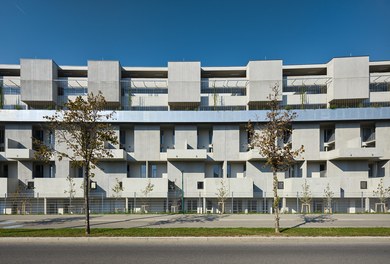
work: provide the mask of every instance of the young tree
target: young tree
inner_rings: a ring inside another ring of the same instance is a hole
[[[225,213],[225,203],[228,197],[229,193],[228,187],[225,185],[225,181],[222,179],[221,179],[219,188],[217,189],[217,193],[216,193],[218,201],[218,204],[221,205],[221,209],[220,213],[223,214]]]
[[[305,207],[306,207],[305,213],[306,212],[311,212],[310,208],[310,204],[312,199],[312,195],[310,190],[310,186],[307,183],[306,178],[302,187],[302,191],[300,201],[301,199],[302,204],[301,213],[303,212]]]
[[[66,178],[69,184],[68,188],[69,189],[64,191],[64,194],[68,194],[69,196],[69,206],[68,213],[69,213],[73,214],[72,201],[72,200],[74,197],[76,192],[75,187],[75,183],[73,179],[74,178],[70,176],[66,176],[68,177]]]
[[[269,95],[268,106],[269,110],[266,115],[266,122],[260,132],[256,131],[252,123],[249,121],[248,127],[250,147],[259,149],[259,153],[266,159],[266,165],[271,168],[273,175],[273,194],[274,198],[273,205],[273,211],[275,218],[275,233],[280,233],[279,199],[278,192],[278,182],[277,173],[286,171],[295,161],[294,159],[305,150],[302,145],[297,151],[292,149],[291,144],[284,144],[280,142],[284,135],[291,134],[292,130],[291,127],[292,121],[297,117],[296,113],[281,109],[278,99],[280,98],[281,94],[279,90],[279,86],[275,85],[272,90],[273,93]]]
[[[329,183],[328,183],[326,188],[324,190],[324,195],[325,207],[328,213],[332,213],[332,200],[334,196],[334,192],[332,191],[331,191]]]
[[[39,149],[36,153],[36,158],[42,160],[48,161],[53,154],[60,161],[65,158],[72,162],[75,166],[84,168],[83,186],[84,194],[85,224],[85,234],[90,235],[90,218],[89,195],[91,184],[91,178],[95,176],[92,171],[101,159],[113,156],[110,150],[105,148],[105,142],[113,144],[118,144],[118,140],[116,135],[108,121],[113,117],[114,112],[104,112],[107,108],[107,104],[103,95],[100,91],[97,95],[90,93],[87,96],[86,101],[82,96],[78,96],[74,101],[69,101],[63,105],[65,110],[59,110],[52,116],[44,116],[45,119],[49,121],[49,127],[55,134],[57,148],[41,144]],[[65,150],[57,147],[64,144]]]
[[[144,206],[143,211],[145,212],[146,210],[147,205],[148,207],[148,195],[152,192],[154,188],[154,184],[152,184],[150,179],[149,179],[147,184],[144,189],[141,190],[141,191],[143,195],[143,208]]]
[[[387,200],[390,196],[390,187],[386,188],[385,188],[383,183],[383,179],[380,179],[380,181],[378,184],[377,189],[373,191],[373,195],[378,198],[381,205],[382,206],[383,206],[385,213],[387,209],[386,206],[386,202]]]
[[[117,210],[116,207],[116,201],[121,197],[121,193],[124,189],[122,183],[117,179],[119,178],[115,178],[116,182],[114,186],[111,190],[114,192],[112,196],[115,198],[115,211]]]

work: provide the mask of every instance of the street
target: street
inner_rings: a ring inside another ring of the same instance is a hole
[[[174,215],[160,214],[111,214],[106,215],[91,215],[91,224],[92,228],[126,228],[139,227],[162,228],[187,227],[274,227],[274,216],[269,214],[251,214],[217,215],[213,214],[207,215],[190,214],[184,215],[178,214]],[[298,227],[381,227],[390,227],[390,214],[352,214],[314,215],[286,214],[281,216],[281,227],[285,228]],[[36,229],[43,228],[80,228],[84,227],[84,215],[0,215],[0,228],[32,228]]]
[[[167,263],[171,264],[180,263],[200,263],[204,264],[213,263],[286,263],[291,264],[320,263],[342,263],[346,264],[371,263],[389,263],[390,253],[390,238],[266,238],[261,238],[88,238],[0,238],[0,257],[1,263],[39,263],[43,264],[48,263],[64,264],[75,263],[157,263],[162,264]]]

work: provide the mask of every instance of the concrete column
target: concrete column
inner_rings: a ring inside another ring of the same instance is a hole
[[[365,199],[365,210],[366,212],[370,212],[370,199],[371,198],[367,197]]]
[[[206,213],[206,197],[203,197],[203,213]]]
[[[129,212],[128,203],[128,197],[126,197],[125,200],[125,212],[128,213]]]
[[[287,207],[286,199],[284,196],[282,199],[282,211],[284,214],[284,210],[285,211]]]
[[[48,214],[47,213],[47,198],[44,198],[44,215]]]
[[[225,159],[223,162],[222,168],[223,174],[223,178],[227,178],[227,162]]]

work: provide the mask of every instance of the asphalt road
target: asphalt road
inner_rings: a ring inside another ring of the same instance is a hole
[[[155,215],[149,214],[123,214],[118,215],[91,215],[91,227],[114,228],[147,227],[155,228],[176,227],[273,227],[274,223],[274,216],[269,214],[250,214],[246,215],[242,214],[230,215],[200,215],[196,214],[180,215],[171,215],[159,214]],[[390,214],[345,214],[323,215],[311,215],[287,214],[281,216],[281,227],[285,228],[294,227],[390,227]],[[67,227],[74,228],[82,228],[84,225],[84,215],[0,215],[0,228],[63,228]]]
[[[77,263],[134,263],[141,264],[146,263],[173,264],[178,263],[183,264],[200,263],[204,264],[213,263],[281,263],[296,264],[314,263],[318,264],[327,263],[335,264],[340,263],[346,264],[373,263],[389,263],[390,253],[390,238],[307,238],[303,239],[295,238],[284,239],[280,238],[197,238],[177,238],[121,239],[114,238],[78,239],[9,239],[0,239],[0,262],[9,264],[18,263],[62,264]]]

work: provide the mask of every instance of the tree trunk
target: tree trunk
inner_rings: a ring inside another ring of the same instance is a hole
[[[279,206],[278,187],[278,182],[277,173],[274,169],[273,172],[273,196],[274,194],[273,208],[275,220],[275,233],[278,234],[280,233],[280,224],[279,210]]]
[[[90,235],[90,226],[89,199],[89,189],[90,185],[89,168],[89,164],[87,164],[86,167],[84,178],[84,199],[85,217],[85,235],[88,236]]]

